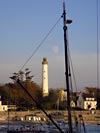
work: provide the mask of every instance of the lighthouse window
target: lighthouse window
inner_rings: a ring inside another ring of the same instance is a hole
[[[45,70],[44,72],[46,72]]]

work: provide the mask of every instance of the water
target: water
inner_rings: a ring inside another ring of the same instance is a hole
[[[86,126],[85,124],[86,129],[86,133],[100,133],[100,125],[87,124]],[[83,131],[83,129],[81,133],[85,133]]]
[[[85,124],[86,132],[87,133],[100,133],[100,125],[87,124],[86,126]],[[7,131],[8,125],[0,125],[0,133],[7,133]],[[84,130],[82,126],[80,127],[79,125],[79,132],[80,130],[82,131],[78,133],[84,133]],[[21,127],[19,125],[11,126],[10,124],[10,128],[16,128]]]

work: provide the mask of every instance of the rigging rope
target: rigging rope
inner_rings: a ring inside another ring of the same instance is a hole
[[[25,67],[25,66],[31,59],[38,50],[48,37],[56,26],[61,19],[61,16],[52,27],[48,32],[41,42],[39,44],[32,53],[29,57],[21,68],[20,71]]]
[[[97,19],[97,88],[99,88],[99,50],[98,37],[98,0],[97,1],[96,5],[97,11],[97,17],[96,15]]]
[[[73,101],[73,96],[72,92],[73,93],[73,87],[72,80],[71,71],[72,71],[74,83],[75,83],[76,93],[75,97],[75,101],[76,101],[77,93],[77,87],[75,77],[73,66],[71,56],[70,54],[69,43],[67,39],[67,45],[68,47],[67,46],[68,50],[67,48],[68,52],[68,70],[69,68],[68,72],[69,78],[70,92],[72,95],[70,98],[72,98]],[[77,133],[79,131],[78,122],[78,118],[76,114],[75,110],[71,110],[73,111],[73,115],[75,119],[75,126]],[[86,129],[85,125],[82,114],[81,112],[82,124],[84,131],[84,133],[86,133]],[[68,39],[68,30],[67,32],[67,37]],[[80,122],[80,124],[81,124],[81,123]],[[80,130],[80,132],[81,132],[81,131]]]
[[[67,48],[68,52],[68,70],[69,68],[68,72],[69,78],[70,92],[71,96],[70,94],[71,98],[70,96],[71,100],[73,100],[75,103],[76,106],[76,101],[77,91],[77,87],[75,77],[73,66],[71,57],[70,53],[69,44],[68,40],[67,40],[68,50]],[[79,130],[78,123],[78,118],[75,111],[76,110],[72,110],[74,119],[75,119],[75,124],[76,132],[80,131]],[[73,99],[74,98],[73,93],[73,88],[72,79],[72,75],[73,74],[73,78],[76,90],[75,98],[75,102]],[[67,37],[68,39],[68,30],[67,32]],[[84,125],[84,129],[85,129],[85,123]],[[71,75],[71,72],[72,70],[72,74]],[[84,132],[85,132],[86,131],[84,131]]]
[[[68,57],[69,61],[68,59],[69,63],[69,70],[71,66],[71,69],[73,75],[73,78],[75,86],[76,92],[77,94],[77,86],[75,77],[73,65],[70,52],[69,45],[69,41],[68,44]],[[71,91],[73,92],[73,87],[71,87]],[[67,33],[67,37],[68,39],[68,31]],[[69,73],[70,75],[71,73],[71,72]],[[67,40],[67,41],[68,41],[69,40]]]

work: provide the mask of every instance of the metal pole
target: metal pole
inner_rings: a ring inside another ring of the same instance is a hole
[[[69,68],[68,53],[68,42],[66,33],[67,29],[66,23],[69,24],[73,21],[70,20],[66,20],[66,14],[65,7],[65,3],[63,3],[63,21],[64,27],[63,25],[64,34],[64,38],[65,52],[65,71],[66,81],[66,85],[67,89],[66,87],[67,94],[67,98],[68,110],[68,119],[69,129],[69,133],[72,133],[72,123],[71,114],[70,99],[69,83],[69,73],[68,68]]]

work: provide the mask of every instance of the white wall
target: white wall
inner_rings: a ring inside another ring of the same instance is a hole
[[[88,105],[91,105],[90,109],[93,109],[91,108],[96,109],[97,103],[97,101],[85,101],[84,104],[84,109],[88,109]]]
[[[7,111],[8,109],[8,105],[2,105],[2,101],[0,101],[0,111]]]
[[[82,96],[82,94],[80,94],[78,99],[77,102],[77,107],[81,107],[80,108],[84,109],[84,100]]]

